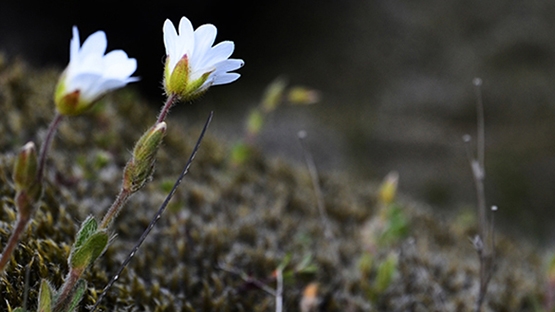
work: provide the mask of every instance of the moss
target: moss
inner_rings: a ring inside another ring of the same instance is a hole
[[[365,290],[365,285],[376,276],[374,270],[362,275],[356,263],[365,254],[362,230],[376,210],[375,187],[337,174],[321,175],[324,200],[336,239],[328,240],[324,237],[309,174],[302,168],[255,154],[249,163],[234,167],[228,160],[230,146],[214,137],[207,136],[189,174],[160,222],[101,304],[105,311],[268,311],[274,309],[274,298],[238,276],[219,267],[232,268],[274,288],[274,271],[287,254],[292,254],[291,268],[311,254],[316,272],[299,273],[285,284],[285,308],[291,311],[298,310],[304,286],[318,281],[321,311],[399,311],[414,310],[445,311],[470,310],[478,287],[477,258],[467,239],[467,233],[475,233],[472,224],[447,223],[426,207],[409,201],[399,202],[407,217],[410,231],[408,237],[374,251],[373,258],[378,264],[392,252],[398,253],[398,268],[386,290],[371,298]],[[67,271],[67,258],[78,224],[90,214],[100,217],[115,197],[120,184],[121,172],[135,141],[155,121],[156,113],[136,93],[124,90],[104,98],[102,104],[88,115],[64,120],[58,132],[48,163],[44,199],[7,271],[0,279],[0,311],[22,305],[25,271],[30,268],[29,307],[35,307],[40,278],[47,278],[56,288],[60,286]],[[13,202],[14,191],[10,179],[14,152],[30,138],[39,144],[54,110],[52,94],[59,70],[35,70],[18,61],[10,60],[0,64],[0,147],[0,240],[5,244],[16,217]],[[90,286],[81,308],[92,304],[147,225],[166,195],[168,182],[176,178],[187,158],[200,130],[195,127],[185,132],[178,127],[179,121],[169,118],[168,133],[159,155],[154,180],[131,199],[115,222],[114,231],[117,235],[106,252],[85,275]],[[486,303],[487,311],[532,311],[532,303],[541,297],[541,259],[538,252],[523,243],[500,238],[497,267]]]

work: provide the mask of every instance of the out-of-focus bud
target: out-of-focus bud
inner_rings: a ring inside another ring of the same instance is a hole
[[[273,111],[282,101],[284,92],[287,85],[287,81],[282,78],[278,78],[272,82],[266,89],[262,99],[262,103],[261,103],[263,111],[266,113]]]
[[[261,112],[257,109],[253,109],[250,113],[247,120],[246,127],[247,136],[249,137],[253,137],[257,136],[260,132],[263,126],[264,122],[264,118]]]
[[[314,104],[320,101],[321,97],[320,92],[316,90],[300,86],[297,86],[290,88],[287,97],[289,103],[296,105],[305,105]]]
[[[314,312],[318,311],[319,300],[318,295],[318,284],[316,283],[311,283],[305,287],[302,298],[300,302],[300,310],[303,312]]]
[[[398,183],[399,175],[396,171],[391,171],[393,172],[388,173],[381,185],[378,192],[378,198],[380,202],[386,205],[391,204],[394,200],[396,195]]]

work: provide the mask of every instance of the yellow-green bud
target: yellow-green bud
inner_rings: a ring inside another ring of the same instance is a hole
[[[290,89],[287,96],[289,103],[297,105],[304,105],[313,104],[319,102],[321,97],[319,91],[299,86],[297,86]]]
[[[378,198],[380,202],[386,205],[391,204],[394,200],[396,195],[398,184],[399,174],[395,171],[391,171],[393,172],[388,173],[381,185],[378,192]]]
[[[263,114],[258,110],[260,109],[253,109],[250,113],[248,117],[246,127],[247,135],[251,136],[255,136],[259,134],[261,130],[264,123],[264,119]]]
[[[16,191],[27,190],[31,187],[36,183],[37,175],[38,162],[37,161],[37,155],[35,145],[33,142],[27,142],[21,149],[16,159],[14,167],[13,178],[15,185]]]
[[[14,167],[13,178],[16,190],[15,203],[21,218],[30,218],[34,209],[36,203],[40,198],[42,190],[42,185],[37,179],[37,173],[38,167],[36,150],[33,142],[29,142],[21,149],[16,159]]]
[[[165,134],[167,126],[165,122],[160,122],[146,132],[137,142],[133,151],[133,156],[126,165],[123,176],[123,188],[133,193],[143,187],[150,178],[153,172],[156,154]]]
[[[274,110],[281,103],[284,91],[287,85],[287,81],[282,78],[278,78],[272,82],[267,88],[264,94],[262,101],[262,107],[265,112],[270,112]]]

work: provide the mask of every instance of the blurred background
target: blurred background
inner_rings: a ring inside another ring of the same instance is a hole
[[[232,85],[214,88],[194,104],[177,106],[172,113],[184,119],[187,126],[203,121],[209,110],[216,110],[212,131],[233,143],[242,135],[244,121],[249,110],[257,105],[266,86],[278,76],[286,77],[290,84],[306,85],[321,91],[322,101],[316,105],[301,107],[281,107],[271,115],[258,142],[262,150],[272,156],[284,156],[294,162],[303,162],[296,134],[302,128],[308,132],[308,145],[320,170],[346,171],[359,180],[380,180],[392,169],[400,173],[400,190],[449,213],[475,204],[473,181],[461,136],[467,133],[476,136],[476,96],[472,78],[482,77],[486,122],[486,187],[489,203],[498,205],[503,228],[541,243],[554,242],[555,202],[555,19],[555,2],[547,0],[494,0],[488,1],[468,0],[306,1],[142,1],[3,1],[0,7],[0,50],[12,57],[20,57],[38,67],[65,67],[68,61],[71,26],[78,25],[82,40],[96,30],[106,30],[110,50],[123,49],[138,60],[141,81],[133,86],[154,104],[163,103],[161,84],[165,52],[162,37],[162,24],[167,17],[177,24],[181,16],[186,15],[196,27],[204,23],[212,23],[218,27],[217,41],[232,40],[237,44],[233,58],[244,58],[246,66],[238,71],[244,76]]]

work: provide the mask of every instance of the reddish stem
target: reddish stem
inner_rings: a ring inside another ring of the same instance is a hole
[[[15,228],[11,235],[5,248],[4,249],[0,259],[0,272],[3,272],[12,254],[19,242],[20,238],[24,231],[31,217],[29,216],[25,218],[21,218],[21,216],[18,216],[17,223]]]
[[[57,112],[48,129],[47,135],[43,144],[42,144],[39,156],[39,163],[37,175],[37,179],[38,183],[42,183],[42,178],[43,180],[46,158],[47,154],[50,148],[54,135],[63,116]]]
[[[103,218],[101,222],[100,227],[102,229],[107,228],[111,223],[111,222],[119,212],[128,199],[131,195],[131,191],[122,188],[116,199],[108,211]]]
[[[165,121],[167,115],[171,107],[177,102],[178,98],[179,97],[175,94],[171,94],[167,99],[161,111],[157,121],[156,124],[161,123],[159,122]]]

